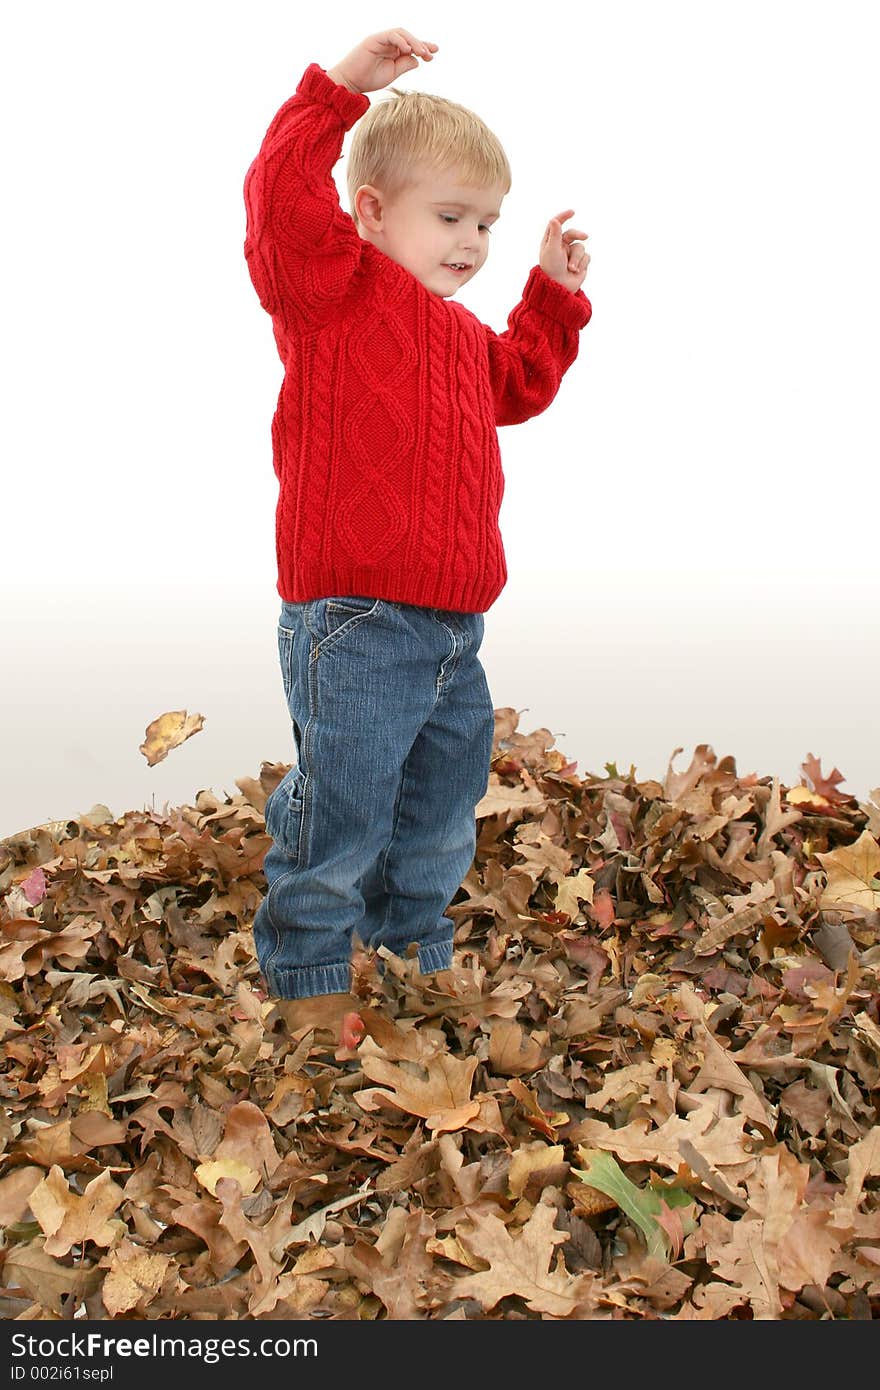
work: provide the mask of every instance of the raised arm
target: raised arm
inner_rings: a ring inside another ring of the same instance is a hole
[[[499,335],[483,324],[487,340],[490,376],[495,406],[495,422],[498,426],[520,423],[544,411],[557,393],[564,373],[576,358],[579,345],[579,330],[589,322],[592,311],[589,301],[580,289],[574,292],[551,278],[538,265],[531,270],[520,301],[508,317],[508,329]]]
[[[344,135],[370,107],[366,92],[383,87],[417,64],[420,57],[430,60],[438,46],[424,43],[405,30],[395,29],[368,36],[329,72],[312,62],[306,70],[295,93],[278,111],[245,178],[244,194],[247,216],[245,255],[253,284],[266,311],[280,315],[288,326],[302,329],[321,322],[343,295],[360,260],[362,242],[352,217],[341,208],[332,171],[340,156]]]
[[[340,157],[344,134],[369,107],[369,99],[332,80],[317,63],[308,66],[293,96],[276,113],[243,183],[247,226],[244,250],[251,278],[264,309],[293,326],[302,328],[319,321],[343,293],[360,259],[361,241],[352,218],[342,209],[331,170]]]

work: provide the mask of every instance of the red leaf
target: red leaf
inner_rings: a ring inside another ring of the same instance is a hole
[[[615,918],[615,910],[614,901],[608,890],[600,890],[595,894],[590,909],[591,914],[597,922],[600,927],[605,928],[611,926]]]
[[[358,1012],[353,1011],[344,1015],[341,1026],[340,1035],[340,1047],[350,1050],[356,1049],[364,1036],[365,1028],[363,1020]]]
[[[21,889],[31,906],[38,904],[45,895],[47,885],[44,872],[41,867],[36,867],[20,885]]]
[[[853,799],[837,790],[836,784],[846,780],[841,772],[835,767],[827,777],[822,774],[821,767],[821,759],[815,758],[812,753],[808,753],[806,759],[801,765],[802,770],[812,785],[814,791],[829,801],[835,803],[840,803]]]

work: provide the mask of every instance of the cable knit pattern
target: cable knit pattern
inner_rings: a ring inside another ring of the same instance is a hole
[[[351,217],[341,207],[333,174],[346,133],[370,106],[368,98],[337,84],[314,62],[273,119],[243,184],[247,223],[244,251],[251,280],[271,323],[285,373],[272,423],[273,464],[279,484],[276,526],[278,593],[292,603],[342,593],[468,612],[485,612],[501,593],[508,575],[498,521],[504,486],[497,426],[522,422],[548,408],[578,350],[580,332],[592,315],[584,292],[571,293],[534,265],[503,333],[496,333],[464,307],[427,289],[408,270],[360,237]]]
[[[450,412],[450,402],[445,371],[439,368],[448,360],[452,323],[439,296],[430,296],[426,304],[426,325],[432,350],[427,359],[427,392],[425,465],[420,495],[413,500],[421,503],[420,514],[426,517],[445,517],[447,513],[444,498],[447,475],[446,445]],[[437,575],[441,572],[445,550],[442,526],[428,524],[423,529],[421,556],[426,572]],[[439,608],[451,606],[436,604]]]

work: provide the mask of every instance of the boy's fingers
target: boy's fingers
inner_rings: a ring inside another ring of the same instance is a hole
[[[387,32],[383,37],[383,42],[390,46],[394,46],[405,52],[410,51],[411,46],[401,30],[393,30]]]
[[[398,29],[389,32],[386,41],[395,43],[406,52],[418,52],[425,56],[431,56],[425,43],[416,39],[414,35],[403,29]],[[432,45],[436,52],[437,45]]]

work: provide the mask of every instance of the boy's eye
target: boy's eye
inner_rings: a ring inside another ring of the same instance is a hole
[[[446,222],[457,222],[457,218],[451,215],[441,214],[441,218]],[[479,229],[484,231],[491,232],[491,227],[482,224]]]

